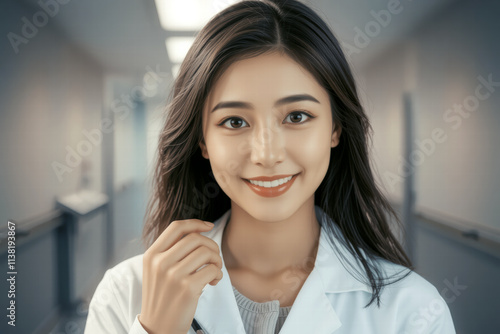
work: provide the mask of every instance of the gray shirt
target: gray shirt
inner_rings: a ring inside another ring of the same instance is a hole
[[[279,300],[274,300],[262,303],[255,302],[243,295],[233,286],[232,286],[236,299],[237,304],[242,318],[246,333],[249,334],[278,334],[289,313],[292,306],[284,307],[280,307]]]

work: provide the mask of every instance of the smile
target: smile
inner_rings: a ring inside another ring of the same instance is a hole
[[[285,183],[291,180],[293,176],[289,176],[289,177],[276,180],[272,181],[259,181],[249,180],[249,182],[255,185],[256,185],[267,188],[275,187]]]
[[[243,179],[248,186],[257,194],[263,197],[274,197],[282,195],[284,193],[291,187],[299,173],[294,175],[277,179],[270,181],[255,180],[251,180]]]

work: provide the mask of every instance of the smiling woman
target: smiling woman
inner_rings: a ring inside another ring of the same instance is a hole
[[[329,165],[331,148],[338,145],[341,130],[338,125],[334,131],[330,101],[327,92],[308,71],[283,52],[268,52],[252,58],[234,62],[215,83],[207,99],[203,113],[203,139],[200,145],[203,157],[208,159],[218,184],[230,199],[232,212],[230,226],[236,226],[251,217],[261,222],[268,221],[276,224],[265,224],[257,230],[272,228],[276,235],[265,233],[270,239],[266,242],[260,238],[263,244],[273,245],[277,237],[291,240],[290,232],[299,236],[313,227],[295,219],[306,218],[312,224],[317,225],[316,219],[312,219],[314,203],[314,194],[324,178]],[[271,255],[276,252],[268,248],[266,252],[268,259],[276,264],[272,267],[287,266],[285,259],[271,259]],[[247,227],[259,225],[255,222],[246,222]],[[243,253],[256,254],[252,249],[245,249]],[[240,215],[244,212],[248,218],[244,219]],[[300,253],[292,258],[302,258]],[[278,229],[277,222],[283,226]],[[226,167],[231,165],[231,172]],[[253,190],[258,197],[248,190]]]
[[[148,249],[143,255],[127,260],[108,271],[96,292],[114,291],[103,307],[95,296],[91,304],[86,333],[104,333],[109,325],[128,333],[192,333],[200,327],[207,333],[441,333],[454,333],[454,326],[447,306],[435,288],[415,272],[402,247],[391,231],[388,216],[399,219],[375,184],[370,165],[368,142],[371,128],[358,97],[352,74],[338,42],[324,21],[306,5],[294,0],[241,1],[216,15],[200,32],[181,66],[160,138],[153,192],[149,205],[143,236]],[[123,273],[132,275],[130,280],[117,286],[114,280]]]

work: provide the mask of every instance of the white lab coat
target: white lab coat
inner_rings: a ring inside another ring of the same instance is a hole
[[[301,288],[279,334],[371,334],[414,334],[419,333],[456,334],[448,306],[435,287],[419,275],[414,272],[402,280],[382,289],[380,308],[377,308],[376,301],[367,308],[363,308],[368,302],[371,296],[371,288],[352,277],[342,264],[327,239],[326,231],[322,228],[320,234],[320,241],[314,267]],[[85,334],[117,333],[147,334],[137,319],[141,311],[142,289],[142,254],[124,261],[107,271],[94,294],[90,304]],[[223,262],[223,278],[216,286],[206,285],[199,299],[195,314],[195,318],[207,334],[245,334],[244,328],[226,267]],[[222,234],[230,214],[231,209],[215,222],[215,227],[210,231],[201,233],[211,238],[221,247]],[[378,264],[388,272],[398,272],[404,268],[381,259]],[[341,244],[337,243],[341,252],[349,259],[354,259]],[[317,216],[320,220],[322,210],[316,206]],[[194,334],[192,329],[187,333]]]

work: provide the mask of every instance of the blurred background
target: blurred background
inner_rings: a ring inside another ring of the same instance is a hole
[[[211,16],[236,1],[227,0],[181,1],[125,0],[5,0],[0,3],[0,175],[0,256],[5,278],[15,276],[15,286],[4,278],[0,284],[3,307],[0,333],[83,333],[88,304],[106,269],[130,257],[145,252],[140,240],[157,142],[164,115],[163,110],[179,65],[198,31]],[[431,282],[447,301],[458,333],[498,333],[500,308],[500,169],[500,37],[500,2],[491,0],[370,0],[304,0],[326,20],[340,40],[357,79],[359,91],[373,127],[372,160],[378,183],[402,217],[407,234],[403,241],[419,274]],[[15,267],[8,267],[7,231],[16,226]],[[16,289],[16,328],[7,325],[11,297],[7,298],[8,290]]]

